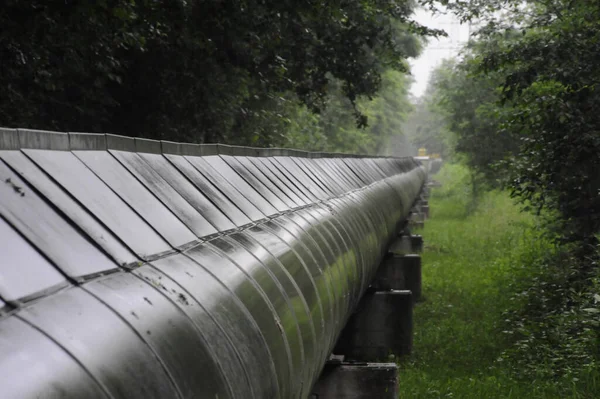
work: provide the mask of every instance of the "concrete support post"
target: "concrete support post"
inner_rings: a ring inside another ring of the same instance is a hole
[[[374,398],[383,399],[397,399],[399,395],[398,372],[398,366],[394,363],[332,363],[328,362],[325,366],[320,378],[315,385],[310,398],[313,399],[339,399],[343,398],[362,399],[370,399]]]
[[[412,235],[408,238],[410,239],[411,252],[415,253],[419,253],[422,252],[423,248],[423,237],[420,235]]]
[[[379,268],[375,280],[374,285],[378,291],[397,290],[408,290],[412,292],[413,299],[416,303],[421,298],[422,286],[422,274],[421,259],[420,255],[414,254],[397,254],[390,252],[386,256]]]
[[[425,219],[428,219],[429,217],[429,205],[422,205],[421,207],[421,211],[423,214]]]
[[[422,221],[418,221],[412,220],[409,222],[409,226],[413,229],[417,230],[419,229],[423,229],[424,227],[424,222]]]
[[[369,362],[387,360],[398,356],[410,354],[412,347],[413,323],[413,299],[411,291],[403,290],[368,292],[362,298],[355,313],[351,316],[337,343],[334,353],[343,355],[348,359],[352,360]]]
[[[377,271],[373,285],[374,288],[378,291],[400,290],[405,289],[405,274],[402,265],[397,262],[397,259],[404,255],[397,255],[388,251]]]
[[[413,229],[425,228],[424,227],[424,215],[420,212],[415,212],[413,210],[409,217],[409,226]]]
[[[395,254],[413,254],[422,252],[423,248],[423,237],[420,235],[400,235],[394,243],[390,247],[389,251]]]

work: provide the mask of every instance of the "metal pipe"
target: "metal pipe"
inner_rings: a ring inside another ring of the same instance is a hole
[[[348,318],[372,279],[382,258],[426,181],[426,170],[415,159],[319,154],[283,149],[272,150],[218,145],[199,145],[162,142],[109,135],[46,132],[16,129],[0,129],[0,376],[4,398],[302,398],[307,397]]]

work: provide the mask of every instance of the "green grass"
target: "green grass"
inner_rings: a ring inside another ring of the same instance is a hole
[[[469,172],[461,165],[446,165],[435,178],[444,185],[439,188],[433,188],[430,200],[431,216],[422,232],[425,242],[423,257],[423,301],[414,309],[415,331],[413,355],[400,363],[400,398],[580,398],[591,397],[564,383],[551,380],[531,380],[520,378],[510,360],[500,355],[511,346],[511,335],[504,333],[504,311],[519,306],[514,301],[514,277],[524,274],[526,267],[552,248],[541,236],[536,220],[532,215],[521,212],[506,193],[495,191],[484,194],[474,208],[469,187]]]

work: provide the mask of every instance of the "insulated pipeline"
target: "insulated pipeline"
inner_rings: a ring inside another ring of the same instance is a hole
[[[43,132],[20,129],[0,129],[0,382],[4,398],[307,398],[345,323],[374,276],[379,263],[424,185],[427,171],[413,158],[355,156],[286,150],[172,143],[97,134]]]

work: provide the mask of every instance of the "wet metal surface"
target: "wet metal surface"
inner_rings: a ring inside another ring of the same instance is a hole
[[[162,155],[142,153],[139,155],[142,159],[183,197],[196,211],[213,225],[217,231],[224,231],[237,227],[234,223],[219,209],[183,174],[170,162]]]
[[[275,366],[264,334],[250,312],[247,306],[239,297],[236,292],[232,291],[216,277],[190,258],[184,255],[175,255],[153,262],[153,266],[178,283],[195,300],[200,304],[206,312],[222,330],[235,348],[251,384],[252,389],[247,390],[255,393],[255,398],[278,397],[278,386],[276,376]]]
[[[373,174],[373,173],[367,165],[363,164],[360,160],[356,159],[342,159],[342,161],[350,171],[360,178],[367,185],[377,180],[377,176]]]
[[[120,151],[110,151],[111,154],[120,162],[151,192],[186,226],[198,237],[202,237],[214,234],[219,231],[214,227],[195,209],[157,172],[153,169],[136,153]]]
[[[111,232],[71,196],[58,185],[26,156],[18,151],[0,151],[0,158],[9,166],[19,174],[22,179],[41,193],[49,202],[63,213],[80,228],[100,247],[119,264],[128,264],[138,261],[137,257],[126,247],[122,241]]]
[[[60,398],[69,399],[92,398],[111,398],[103,388],[80,364],[58,345],[50,339],[17,317],[11,317],[0,321],[0,383],[2,387],[2,398]]]
[[[165,274],[150,265],[145,265],[133,271],[134,273],[161,291],[163,295],[167,296],[175,306],[188,317],[204,341],[210,356],[218,365],[227,379],[228,385],[231,389],[231,397],[238,397],[259,398],[256,393],[260,390],[254,386],[258,381],[250,380],[250,375],[245,368],[245,363],[249,360],[243,357],[244,350],[236,347],[229,334],[205,308],[206,300],[201,303],[185,289]],[[196,368],[193,364],[188,371],[195,372]]]
[[[209,198],[211,202],[231,220],[235,226],[242,226],[251,222],[251,219],[234,204],[231,199],[224,195],[212,182],[207,179],[183,156],[166,154],[165,157],[182,173],[205,195]]]
[[[23,150],[29,157],[73,196],[92,214],[99,219],[135,253],[142,258],[150,257],[155,254],[170,251],[171,247],[136,213],[77,158],[72,153],[59,151]]]
[[[260,210],[265,215],[269,216],[275,214],[280,211],[285,210],[285,206],[278,202],[274,204],[264,195],[259,191],[259,187],[250,184],[235,170],[219,156],[206,156],[201,159],[213,169],[209,170],[210,176],[215,176],[215,172],[219,174],[241,193],[248,200]],[[269,198],[275,201],[276,197]],[[192,162],[196,165],[198,163]]]
[[[55,212],[41,197],[16,174],[3,163],[0,163],[0,215],[33,244],[66,275],[76,280],[80,280],[88,276],[111,271],[116,269],[117,265],[83,236],[68,222],[60,215]]]
[[[265,168],[258,168],[249,158],[243,157],[230,157],[246,168],[246,169],[268,189],[282,201],[283,201],[288,208],[294,208],[302,205],[303,201],[295,194],[287,191],[281,186],[282,184],[270,171]]]
[[[1,396],[24,398],[252,398],[307,398],[344,325],[375,274],[377,267],[427,178],[424,168],[410,159],[333,157],[315,158],[301,151],[281,149],[256,150],[220,145],[188,145],[115,136],[74,133],[46,136],[45,132],[0,130],[0,307],[0,383],[4,387]],[[20,149],[21,144],[38,149]]]
[[[311,234],[307,230],[311,226],[302,217],[294,213],[281,218],[274,219],[272,222],[288,233],[281,236],[287,244],[295,249],[305,262],[313,277],[317,286],[321,300],[323,311],[324,324],[320,327],[318,321],[315,324],[315,330],[321,329],[324,337],[329,338],[329,341],[334,340],[336,321],[339,316],[337,310],[338,304],[338,300],[336,288],[330,264],[323,250],[318,244]],[[326,341],[321,341],[327,352],[328,347]],[[324,356],[328,356],[326,352]]]
[[[170,244],[174,247],[180,247],[194,241],[198,238],[167,208],[130,173],[107,151],[75,151],[75,155],[114,191]]]
[[[361,181],[356,174],[351,173],[345,165],[342,165],[341,160],[337,159],[314,159],[316,165],[322,169],[320,170],[326,171],[331,174],[334,175],[346,184],[352,189],[356,189],[360,188],[364,186],[364,182]]]
[[[284,228],[285,222],[278,223],[274,220],[266,222],[247,234],[262,245],[277,262],[281,267],[286,269],[302,294],[309,312],[305,330],[310,329],[310,336],[316,337],[316,342],[311,342],[308,337],[308,332],[303,334],[305,341],[305,348],[313,348],[314,352],[311,357],[319,360],[324,356],[327,349],[326,345],[328,332],[325,327],[326,321],[332,316],[329,307],[331,303],[331,294],[323,272],[310,251],[301,240],[300,232],[296,229],[297,236],[290,232],[295,226],[288,226],[288,229]],[[270,242],[262,237],[269,234],[271,238],[276,238],[275,246],[267,244]],[[298,265],[294,268],[288,267],[293,263]]]
[[[230,260],[255,282],[273,308],[274,313],[283,328],[284,337],[289,347],[291,363],[293,368],[291,375],[298,378],[293,384],[306,383],[306,377],[314,363],[310,363],[312,358],[305,353],[304,339],[314,338],[306,348],[311,348],[315,347],[314,332],[310,329],[312,325],[308,307],[303,297],[294,287],[284,286],[288,281],[268,261],[265,265],[243,247],[238,241],[248,244],[249,240],[239,234],[233,234],[231,239],[223,238],[212,240],[211,244]],[[260,251],[260,248],[252,247],[251,249]],[[285,288],[292,289],[286,292]]]
[[[284,202],[291,201],[279,190],[275,186],[271,184],[268,186],[263,183],[263,180],[256,177],[255,174],[261,175],[252,164],[248,162],[244,165],[238,161],[237,157],[227,156],[220,156],[222,162],[225,163],[243,179],[243,181],[232,175],[235,181],[231,180],[238,188],[242,188],[243,193],[247,193],[242,187],[250,187],[254,189],[278,211],[280,212],[295,207],[295,204],[285,203]],[[252,169],[254,172],[253,174],[248,168]]]
[[[164,368],[146,343],[115,313],[105,305],[80,288],[74,288],[50,297],[20,311],[19,317],[41,330],[61,346],[86,369],[91,376],[96,380],[115,398],[176,398],[180,396]]]
[[[231,395],[221,368],[215,361],[216,354],[209,352],[202,336],[199,335],[191,322],[174,304],[157,289],[131,274],[118,273],[84,284],[84,288],[121,316],[138,334],[162,362],[182,397],[189,398],[194,397],[196,393],[201,392],[209,398],[226,397]],[[197,378],[202,373],[203,379]]]
[[[342,187],[339,181],[332,179],[330,175],[324,174],[317,168],[312,160],[301,158],[291,158],[302,171],[306,173],[311,180],[318,183],[321,188],[322,186],[330,197],[338,196],[352,189],[348,187]]]
[[[66,278],[57,270],[24,239],[0,217],[0,255],[1,259],[0,266],[0,297],[9,302],[24,302],[56,290],[68,284]]]
[[[293,162],[293,160],[287,157],[276,157],[272,159],[272,163],[277,163],[282,173],[288,177],[291,181],[297,182],[296,186],[301,188],[302,192],[311,192],[317,199],[322,200],[328,198],[332,195],[328,190],[324,189]]]
[[[247,195],[241,193],[230,181],[215,170],[205,158],[210,157],[193,157],[189,156],[185,158],[209,181],[228,198],[233,202],[233,204],[252,220],[258,220],[276,212],[274,208],[268,206],[263,198],[258,198],[260,197],[253,188]]]
[[[301,186],[297,186],[296,184],[281,166],[281,165],[270,158],[256,158],[254,159],[250,158],[261,171],[268,174],[269,178],[281,189],[297,203],[304,205],[318,201],[318,198]]]
[[[266,341],[269,352],[274,364],[280,393],[283,398],[288,397],[295,387],[292,362],[291,354],[284,327],[273,306],[266,294],[252,276],[240,272],[239,268],[232,262],[221,255],[216,248],[210,244],[203,244],[185,252],[189,257],[214,276],[226,287],[240,299],[258,326]]]

